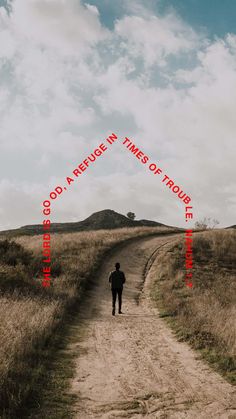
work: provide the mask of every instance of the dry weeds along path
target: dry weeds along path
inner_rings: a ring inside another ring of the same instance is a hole
[[[129,244],[113,253],[112,257],[105,261],[97,279],[98,286],[91,290],[82,310],[80,323],[76,327],[76,341],[71,349],[79,351],[76,363],[76,375],[72,383],[72,391],[80,396],[75,407],[75,417],[80,419],[109,418],[192,418],[199,419],[236,418],[236,411],[233,407],[234,388],[216,373],[210,370],[185,343],[178,342],[163,320],[159,317],[157,309],[153,307],[149,295],[149,288],[158,267],[153,254],[154,250],[158,248],[156,254],[167,249],[176,237],[171,236],[145,239]],[[107,280],[108,274],[117,260],[121,263],[121,268],[126,272],[127,282],[123,295],[123,315],[111,316],[111,293]],[[143,274],[146,265],[146,280],[143,288]]]

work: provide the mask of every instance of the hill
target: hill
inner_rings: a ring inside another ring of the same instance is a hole
[[[125,216],[114,211],[109,209],[105,209],[94,213],[90,216],[84,220],[79,222],[61,223],[51,223],[51,232],[62,232],[64,233],[94,230],[109,229],[113,229],[127,227],[170,227],[161,223],[144,219],[140,220],[132,220]],[[43,234],[42,225],[37,224],[35,225],[27,225],[22,227],[18,229],[9,230],[0,232],[9,235],[28,235]]]

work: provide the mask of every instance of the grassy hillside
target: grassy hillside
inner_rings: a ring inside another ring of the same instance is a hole
[[[153,288],[152,295],[161,309],[161,315],[167,318],[178,334],[180,338],[186,340],[195,348],[201,350],[202,355],[209,361],[233,383],[236,383],[236,298],[236,230],[226,230],[224,231],[214,231],[195,234],[193,242],[194,266],[193,288],[189,289],[184,285],[182,268],[184,264],[184,247],[183,242],[173,248],[171,253],[164,254],[159,261],[161,268],[160,274],[157,278]]]
[[[133,220],[129,218],[110,209],[100,211],[96,212],[84,220],[79,222],[63,223],[51,223],[51,232],[65,233],[68,232],[90,231],[106,229],[112,229],[134,227],[170,227],[165,225],[158,222],[147,220]],[[17,229],[9,230],[2,233],[9,236],[24,235],[31,235],[42,234],[43,230],[42,225],[28,225]]]
[[[41,269],[41,255],[42,241],[39,236],[17,238],[15,241],[4,240],[0,241],[0,362],[0,418],[18,418],[17,408],[28,398],[37,383],[46,372],[45,365],[51,351],[55,351],[51,337],[58,326],[63,324],[68,309],[73,305],[77,304],[89,279],[98,267],[106,251],[119,243],[129,239],[155,234],[165,234],[173,230],[167,228],[143,228],[119,229],[112,231],[101,230],[96,232],[89,232],[52,235],[52,260],[53,274],[52,285],[50,289],[44,289],[38,276]]]

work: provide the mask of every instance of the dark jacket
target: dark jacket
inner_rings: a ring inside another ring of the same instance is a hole
[[[121,289],[123,288],[123,284],[124,284],[126,280],[124,272],[119,270],[115,270],[111,272],[109,276],[109,282],[111,283],[111,287],[112,289],[116,288]]]

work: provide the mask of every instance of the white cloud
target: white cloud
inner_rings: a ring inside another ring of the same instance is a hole
[[[116,21],[114,31],[110,32],[101,25],[98,8],[89,4],[83,5],[74,0],[23,0],[13,2],[13,13],[9,17],[0,7],[0,48],[1,70],[0,108],[1,116],[1,157],[8,156],[10,149],[13,162],[7,174],[2,170],[3,181],[0,185],[2,226],[7,228],[40,221],[39,204],[50,188],[63,182],[62,176],[70,171],[75,162],[79,162],[117,126],[118,132],[131,138],[170,176],[193,197],[195,217],[210,216],[220,219],[223,225],[235,223],[235,202],[232,198],[232,180],[235,176],[235,165],[234,158],[236,125],[234,112],[236,100],[236,36],[230,33],[223,39],[210,41],[195,33],[189,26],[172,13],[165,16],[154,15],[143,8],[131,7],[133,13]],[[184,225],[183,207],[171,192],[148,174],[122,146],[118,144],[75,186],[55,206],[54,221],[74,221],[84,218],[94,211],[109,207],[124,213],[131,209],[140,218],[153,218],[164,223]],[[31,164],[25,164],[27,158],[36,161],[33,172]]]
[[[53,47],[66,54],[77,54],[84,46],[94,44],[103,39],[108,35],[108,31],[102,27],[98,18],[98,14],[95,7],[89,6],[85,7],[81,5],[79,1],[75,0],[23,0],[20,2],[15,1],[13,5],[13,13],[11,17],[12,27],[21,35],[42,46]]]
[[[85,5],[89,11],[90,11],[96,15],[97,16],[99,16],[99,11],[96,6],[88,4],[85,4]]]
[[[0,230],[13,228],[18,227],[29,224],[29,219],[31,223],[36,223],[41,222],[41,209],[37,199],[43,191],[43,186],[34,184],[29,185],[27,181],[25,182],[17,182],[19,181],[12,182],[7,179],[3,179],[0,183],[0,194],[1,198],[0,209],[0,216],[1,220],[0,225]]]
[[[191,50],[199,44],[200,37],[187,25],[182,22],[174,14],[168,14],[167,16],[161,17],[151,15],[143,17],[144,16],[127,16],[117,22],[115,26],[115,31],[125,42],[121,45],[127,53],[134,57],[141,57],[144,61],[146,66],[155,64],[162,66],[166,64],[166,58],[169,56],[187,52]]]
[[[139,83],[139,79],[129,79],[120,61],[112,64],[100,80],[106,92],[96,98],[104,113],[111,115],[115,112],[132,115],[138,129],[135,140],[138,144],[143,143],[143,147],[149,152],[159,156],[162,165],[177,183],[182,183],[193,197],[197,218],[207,213],[212,216],[217,215],[224,225],[228,223],[223,220],[225,216],[233,223],[234,215],[234,208],[231,204],[232,191],[223,194],[221,188],[230,183],[235,176],[235,142],[236,122],[234,112],[236,100],[236,55],[235,50],[232,46],[232,39],[227,37],[226,40],[218,40],[196,52],[198,56],[198,64],[191,70],[182,70],[172,73],[168,70],[172,83],[167,86],[158,87],[154,85],[144,86]],[[182,87],[175,83],[182,81]],[[225,203],[223,213],[221,206]]]
[[[81,89],[84,80],[89,77],[89,67],[84,56],[89,53],[91,45],[102,39],[106,34],[94,12],[72,0],[65,2],[26,0],[20,3],[14,1],[12,14],[9,18],[1,7],[0,12],[2,16],[0,42],[4,47],[6,39],[10,39],[12,43],[1,50],[2,58],[2,88],[0,94],[1,124],[1,143],[4,149],[35,149],[39,152],[51,151],[59,149],[65,150],[66,155],[71,151],[71,135],[67,135],[73,126],[74,136],[77,130],[78,142],[81,135],[79,130],[93,123],[97,118],[92,106],[82,104],[83,96]],[[68,144],[64,147],[60,140],[67,136]],[[75,89],[80,89],[79,93],[74,92]],[[50,35],[51,27],[55,28]],[[78,70],[83,69],[83,74]],[[69,35],[73,36],[73,42]],[[80,58],[80,52],[84,53]]]

